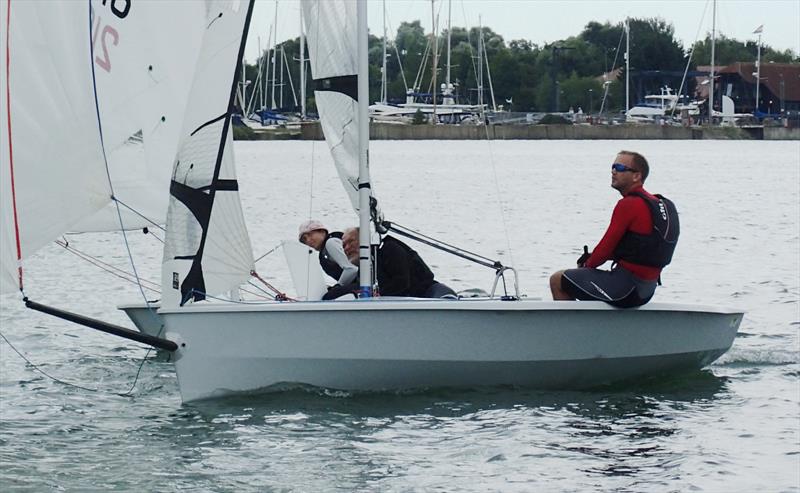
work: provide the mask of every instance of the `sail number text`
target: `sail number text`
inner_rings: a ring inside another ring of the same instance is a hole
[[[95,54],[94,62],[101,68],[107,72],[111,72],[111,58],[109,48],[112,46],[117,46],[119,42],[119,33],[112,25],[103,23],[102,17],[97,13],[93,12],[93,27],[92,44],[94,48]],[[108,7],[113,15],[119,19],[123,19],[128,16],[131,6],[133,0],[101,0],[101,5]]]

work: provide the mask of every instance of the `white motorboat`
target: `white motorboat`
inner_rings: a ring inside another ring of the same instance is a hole
[[[674,117],[680,117],[685,110],[689,116],[697,116],[700,112],[699,106],[696,102],[680,103],[678,95],[673,94],[671,88],[665,87],[661,89],[661,94],[646,95],[643,101],[628,110],[625,118],[631,121],[652,122],[658,119],[666,119]]]
[[[281,389],[287,384],[305,384],[348,390],[386,390],[446,386],[516,385],[549,388],[586,387],[650,375],[700,368],[712,362],[731,347],[743,315],[740,311],[657,302],[638,309],[621,310],[601,303],[532,301],[517,295],[491,299],[433,300],[365,297],[354,301],[242,303],[236,298],[218,302],[223,293],[233,292],[250,277],[254,262],[238,196],[230,125],[232,104],[253,2],[221,0],[211,3],[201,24],[204,28],[173,167],[162,273],[162,290],[156,335],[138,339],[119,330],[114,333],[172,351],[182,399],[188,401],[236,393]],[[27,255],[109,201],[102,136],[97,127],[103,118],[85,85],[94,77],[83,73],[86,82],[65,88],[85,97],[73,99],[73,107],[96,118],[76,120],[76,128],[86,133],[81,146],[39,140],[36,127],[11,118],[15,152],[22,151],[12,168],[10,153],[2,153],[2,287],[5,292],[21,285],[22,273],[18,266]],[[315,95],[325,136],[361,224],[360,286],[366,296],[373,286],[369,256],[372,218],[381,216],[374,206],[368,166],[367,55],[366,1],[303,0],[302,6],[310,41],[312,70],[318,89]],[[105,197],[82,208],[62,207],[65,217],[37,217],[34,207],[42,178],[55,182],[47,191],[57,199],[81,204],[80,199]],[[60,164],[82,172],[66,187],[45,175],[55,162],[30,158],[30,151],[43,147],[49,152],[62,152]],[[28,302],[28,306],[103,330],[115,329],[106,324]],[[152,309],[142,304],[125,309],[141,328],[152,322]],[[29,90],[13,100],[11,115],[40,103]],[[71,22],[62,24],[80,51],[81,32]],[[27,4],[22,11],[52,16],[53,9]],[[1,89],[13,92],[22,86],[17,79]],[[75,179],[101,173],[97,181]],[[13,178],[17,194],[6,193]],[[88,61],[71,70],[87,70]],[[507,269],[498,266],[498,277]],[[309,289],[306,299],[316,298]]]
[[[435,117],[438,123],[463,123],[480,124],[482,120],[481,115],[486,112],[485,106],[457,104],[441,104],[435,105],[427,103],[414,103],[395,105],[377,103],[370,105],[369,110],[370,120],[378,122],[387,122],[410,123],[418,112],[427,119]]]

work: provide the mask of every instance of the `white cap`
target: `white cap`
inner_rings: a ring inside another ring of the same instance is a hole
[[[327,229],[320,221],[316,220],[309,220],[302,223],[299,227],[298,240],[301,241],[304,234],[314,231],[318,230],[322,230],[328,233]]]

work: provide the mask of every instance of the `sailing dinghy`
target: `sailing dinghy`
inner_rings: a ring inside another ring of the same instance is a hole
[[[171,351],[183,401],[284,388],[286,384],[303,384],[342,390],[379,390],[506,385],[546,388],[583,388],[645,376],[702,368],[730,349],[743,316],[742,312],[712,307],[652,302],[642,308],[623,310],[598,302],[533,301],[514,296],[453,300],[372,297],[370,242],[379,214],[375,211],[368,164],[366,0],[302,0],[319,111],[325,136],[360,222],[360,299],[352,301],[267,302],[255,304],[220,300],[222,293],[235,292],[253,270],[252,252],[239,201],[229,120],[253,2],[208,1],[205,23],[172,170],[162,273],[161,335],[142,341]],[[2,288],[15,287],[21,283],[20,259],[34,250],[14,248],[36,224],[10,188],[29,194],[36,185],[29,173],[43,163],[24,154],[35,142],[17,134],[13,124],[22,108],[12,96],[8,130],[14,150],[3,148],[2,189]],[[102,137],[87,124],[77,136],[83,143],[79,154],[73,145],[65,158],[89,161],[96,171],[104,171]],[[92,79],[89,59],[75,66],[83,72],[72,89],[85,96],[79,103],[94,111],[95,102],[85,92]],[[38,233],[43,244],[61,233],[45,230]],[[92,213],[96,208],[86,207],[77,216]],[[76,36],[74,49],[86,51]],[[98,179],[101,196],[108,183]],[[7,86],[13,96],[18,83]],[[498,277],[507,271],[500,265]]]

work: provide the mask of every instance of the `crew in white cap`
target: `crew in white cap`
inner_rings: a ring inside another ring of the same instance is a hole
[[[299,241],[319,251],[319,261],[324,271],[331,277],[337,280],[336,284],[330,287],[327,293],[323,296],[323,300],[330,300],[358,290],[357,282],[358,268],[349,261],[344,251],[342,241],[342,232],[330,232],[319,220],[308,220],[300,225],[298,233]]]

